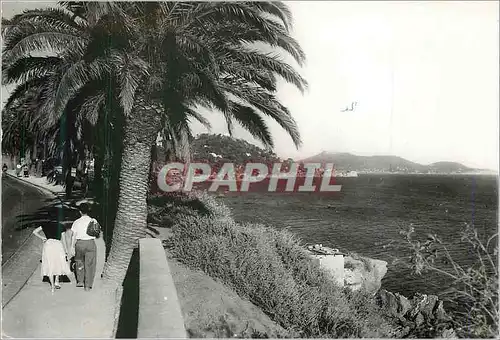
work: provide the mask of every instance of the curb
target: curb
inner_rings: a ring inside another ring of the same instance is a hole
[[[13,175],[8,173],[5,174],[21,182],[26,183],[33,186],[37,188],[45,191],[50,193],[51,194],[56,196],[57,198],[57,194],[65,193],[62,191],[60,192],[51,190],[47,188],[37,184],[24,180]]]
[[[4,302],[3,300],[2,303],[2,309],[4,309],[11,301],[15,299],[17,295],[21,292],[28,283],[33,276],[36,272],[38,268],[38,265],[33,271],[27,278],[21,286],[17,291],[16,293],[12,295],[9,299]],[[29,239],[33,237],[33,236],[30,235],[28,238]]]

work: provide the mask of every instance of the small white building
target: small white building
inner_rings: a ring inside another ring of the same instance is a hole
[[[310,251],[312,257],[318,261],[321,267],[325,268],[327,271],[331,273],[335,281],[342,287],[344,286],[345,273],[344,270],[344,258],[345,254],[341,253],[338,249],[334,249],[326,247],[323,247],[320,243],[315,245],[311,245],[306,248]]]

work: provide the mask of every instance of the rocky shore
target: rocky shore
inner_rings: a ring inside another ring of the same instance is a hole
[[[400,294],[390,292],[386,290],[380,290],[376,296],[379,306],[383,308],[390,317],[394,318],[395,322],[399,327],[399,332],[398,337],[408,337],[412,335],[422,338],[422,337],[455,338],[457,337],[453,329],[452,319],[446,312],[443,306],[443,301],[440,301],[436,295],[417,294],[410,299]]]
[[[375,294],[381,287],[381,282],[387,271],[387,262],[385,261],[368,258],[355,255],[349,255],[344,257],[344,285],[350,288],[354,291],[361,289],[371,294]]]
[[[354,291],[361,290],[373,295],[377,302],[388,318],[392,319],[398,330],[397,338],[408,337],[421,337],[456,338],[452,323],[452,319],[446,312],[441,301],[435,295],[417,294],[410,299],[398,293],[393,293],[381,288],[382,280],[387,272],[387,262],[360,256],[356,254],[349,254],[343,257],[344,264],[343,273],[337,272],[328,267],[328,262],[322,262],[325,269],[329,270],[334,278],[337,282],[342,281],[344,285]],[[343,280],[339,280],[339,275],[343,275]]]
[[[392,319],[398,328],[397,338],[413,337],[422,338],[457,338],[456,334],[453,328],[452,319],[446,312],[442,302],[436,295],[417,294],[410,298],[408,298],[398,293],[393,293],[381,288],[381,282],[387,271],[387,262],[379,260],[357,256],[346,256],[344,259],[344,285],[354,290],[363,290],[374,295],[378,305],[383,309],[388,317]]]

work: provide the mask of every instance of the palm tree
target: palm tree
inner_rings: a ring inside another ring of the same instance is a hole
[[[3,126],[6,133],[3,142],[4,149],[16,152],[23,151],[19,145],[19,130],[25,131],[24,140],[29,141],[33,144],[33,150],[36,157],[36,148],[40,141],[44,141],[44,146],[48,154],[52,157],[61,158],[67,184],[67,193],[71,193],[71,186],[68,180],[71,175],[71,168],[75,161],[81,162],[90,143],[84,138],[89,136],[89,125],[87,120],[82,117],[83,110],[78,97],[71,101],[62,115],[54,122],[51,116],[46,114],[47,100],[47,93],[61,80],[57,73],[23,82],[20,77],[26,69],[20,62],[4,69],[4,81],[21,81],[11,94],[3,110]],[[61,59],[50,57],[37,57],[29,60],[38,64],[55,65],[61,62]]]
[[[86,107],[101,107],[105,101],[100,91],[107,91],[106,80],[115,85],[124,123],[119,198],[112,245],[104,275],[118,283],[123,280],[133,248],[137,246],[137,240],[146,235],[148,178],[151,160],[151,149],[159,132],[178,145],[185,145],[191,135],[189,123],[192,118],[207,122],[197,110],[199,106],[221,111],[231,132],[234,121],[238,122],[268,147],[273,147],[273,140],[262,114],[272,118],[288,132],[297,147],[301,142],[297,126],[289,111],[275,96],[278,76],[304,90],[307,85],[304,79],[276,53],[266,53],[256,47],[256,43],[283,49],[301,65],[306,57],[289,32],[291,16],[287,7],[279,2],[146,2],[142,3],[126,2],[63,2],[62,8],[28,11],[5,23],[4,39],[6,47],[2,57],[7,70],[19,65],[20,78],[31,80],[53,72],[60,78],[55,89],[46,92],[46,115],[55,118],[60,117],[72,99],[91,87],[95,94],[83,97]],[[48,50],[52,57],[63,59],[62,66],[55,68],[44,65],[33,66],[31,52]]]

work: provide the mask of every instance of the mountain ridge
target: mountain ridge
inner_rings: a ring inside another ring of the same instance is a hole
[[[402,157],[390,155],[380,155],[362,156],[344,152],[331,152],[323,151],[323,152],[301,160],[303,162],[334,163],[335,169],[343,171],[374,172],[392,172],[415,173],[456,173],[479,172],[486,172],[492,170],[473,168],[469,167],[457,162],[443,161],[436,162],[426,165],[410,161]]]
[[[294,159],[295,162],[327,163],[334,163],[336,171],[349,171],[383,173],[391,172],[400,173],[473,173],[498,174],[496,170],[472,168],[457,162],[441,161],[425,165],[410,161],[399,156],[387,155],[376,155],[364,156],[356,155],[346,152],[333,152],[323,151],[315,155],[301,160]],[[219,134],[202,133],[198,135],[192,142],[191,148],[194,161],[206,161],[220,164],[228,162],[239,164],[243,164],[250,161],[255,162],[273,163],[287,160],[280,157],[270,150],[263,149],[245,140]]]

